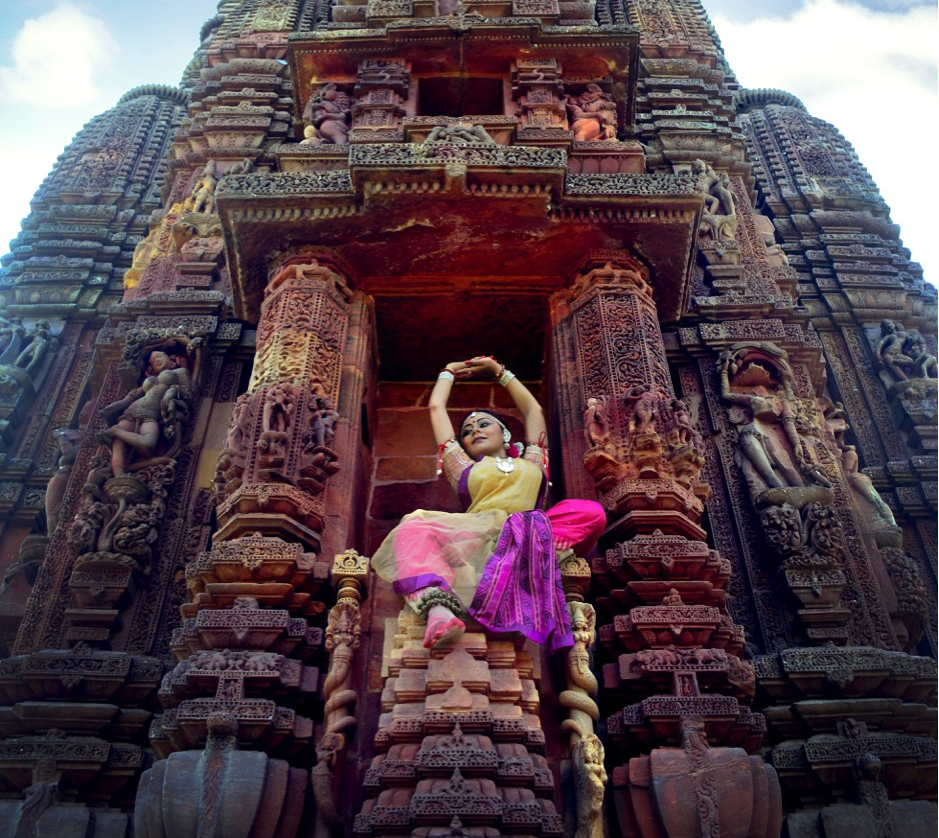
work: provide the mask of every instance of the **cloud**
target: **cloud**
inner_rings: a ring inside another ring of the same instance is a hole
[[[789,15],[766,17],[741,23],[716,13],[711,15],[729,62],[743,87],[778,87],[800,98],[812,114],[835,125],[853,145],[893,209],[893,220],[901,225],[904,242],[927,270],[927,278],[936,282],[938,265],[931,256],[933,234],[928,196],[939,190],[935,169],[929,164],[919,165],[908,163],[932,147],[939,128],[939,98],[937,94],[937,6],[918,6],[895,12],[877,11],[840,0],[811,0]]]
[[[58,109],[88,107],[99,94],[98,84],[109,67],[117,45],[104,23],[66,0],[45,14],[26,20],[14,37],[11,53],[12,65],[0,66],[0,102],[7,104],[19,103]]]

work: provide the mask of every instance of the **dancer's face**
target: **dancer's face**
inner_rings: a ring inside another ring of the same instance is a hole
[[[460,441],[464,448],[471,457],[475,458],[481,455],[488,456],[500,456],[505,454],[502,426],[490,416],[480,414],[473,417],[468,417],[462,425],[460,436]]]

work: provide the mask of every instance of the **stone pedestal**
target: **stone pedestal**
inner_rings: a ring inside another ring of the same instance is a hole
[[[553,804],[554,778],[543,754],[545,738],[539,719],[539,696],[531,658],[519,641],[490,639],[471,628],[457,644],[429,651],[421,646],[424,629],[409,612],[401,612],[382,697],[383,711],[376,736],[377,755],[365,775],[365,789],[369,797],[355,821],[356,838],[376,838],[398,834],[435,835],[451,830],[486,828],[486,835],[562,836],[562,821]]]

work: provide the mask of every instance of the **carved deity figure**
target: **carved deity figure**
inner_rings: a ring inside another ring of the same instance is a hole
[[[28,374],[33,373],[40,365],[52,346],[54,339],[49,322],[45,320],[38,320],[33,331],[27,336],[25,345],[14,362],[14,364]]]
[[[256,168],[254,161],[249,157],[244,157],[241,162],[236,164],[225,173],[229,175],[240,174],[248,174],[254,172]]]
[[[849,429],[843,403],[829,403],[823,407],[826,424],[833,435],[838,449],[842,470],[855,498],[861,501],[859,508],[863,510],[867,506],[872,507],[875,517],[874,526],[884,528],[896,528],[896,521],[891,509],[883,500],[874,486],[870,477],[859,470],[859,460],[856,447],[845,442],[844,437]]]
[[[50,535],[54,532],[57,522],[57,516],[64,494],[70,472],[77,455],[80,436],[80,431],[73,429],[57,429],[52,432],[58,443],[60,451],[60,457],[57,470],[50,480],[46,490],[45,504],[47,531]]]
[[[701,447],[701,440],[700,435],[694,427],[691,416],[684,401],[676,398],[672,400],[670,405],[672,412],[673,423],[676,429],[678,441],[681,445],[691,444],[697,447]]]
[[[332,440],[335,435],[335,427],[340,418],[340,413],[333,408],[331,400],[326,397],[318,397],[320,405],[319,409],[313,414],[312,421],[313,441],[317,449],[327,446],[327,442]]]
[[[111,448],[111,464],[114,477],[120,477],[154,457],[162,434],[168,438],[181,432],[179,427],[188,417],[188,401],[191,396],[190,374],[186,364],[188,360],[184,354],[171,354],[165,348],[150,350],[145,357],[143,382],[122,399],[103,408],[101,412],[106,419],[115,423],[98,434],[98,440]]]
[[[289,429],[293,412],[295,407],[295,395],[289,386],[284,384],[277,384],[268,391],[264,402],[262,418],[262,431],[283,434]]]
[[[212,214],[216,212],[215,192],[218,181],[216,170],[216,163],[214,159],[207,161],[201,178],[193,192],[193,199],[192,212],[199,213]]]
[[[718,175],[709,164],[697,158],[691,165],[691,171],[695,178],[695,189],[704,196],[704,213],[701,225],[701,233],[710,233],[716,240],[722,237],[731,238],[735,235],[737,223],[736,202],[726,172]]]
[[[350,117],[354,103],[353,98],[341,91],[335,83],[328,83],[312,94],[304,110],[303,119],[307,126],[304,132],[305,139],[303,142],[309,144],[325,144],[348,145]]]
[[[24,791],[24,799],[21,805],[18,825],[16,835],[32,836],[38,834],[39,821],[47,810],[58,803],[62,797],[59,782],[62,773],[57,768],[54,760],[42,759],[37,762],[32,773],[32,783]]]
[[[590,83],[579,97],[566,96],[566,106],[575,140],[591,142],[616,139],[617,110],[610,95],[604,92],[598,85]]]
[[[894,381],[936,378],[939,374],[936,357],[928,352],[923,336],[917,330],[907,330],[897,321],[885,319],[880,323],[881,339],[878,345],[875,360],[876,365],[887,372]]]
[[[584,431],[586,442],[589,448],[602,448],[609,444],[610,432],[608,416],[608,398],[605,394],[600,396],[588,398],[584,412]]]
[[[18,322],[14,324],[7,322],[3,330],[9,341],[2,355],[8,357],[10,362],[0,364],[0,393],[10,395],[17,393],[29,382],[36,388],[47,357],[56,345],[58,340],[52,333],[50,323],[45,320],[38,320],[32,331],[28,332]]]
[[[12,350],[20,337],[20,340],[25,333],[25,330],[19,320],[0,317],[0,362],[4,362],[7,360],[8,350]]]
[[[812,483],[831,489],[831,484],[820,468],[809,459],[797,430],[792,404],[794,399],[791,370],[785,352],[772,344],[762,343],[757,345],[735,345],[721,354],[717,362],[722,400],[730,406],[729,418],[737,427],[738,462],[754,498],[767,489],[801,487]]]
[[[628,429],[629,434],[650,434],[655,433],[655,420],[659,399],[652,386],[648,384],[641,384],[630,388],[625,395],[627,409],[631,408]]]
[[[604,793],[608,777],[604,767],[604,748],[598,737],[593,733],[581,739],[572,754],[576,772],[577,790],[577,811],[578,823],[575,838],[594,838],[597,821],[601,811]]]

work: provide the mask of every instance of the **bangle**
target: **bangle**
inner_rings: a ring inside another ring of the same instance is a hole
[[[498,379],[500,385],[507,387],[510,382],[516,378],[515,374],[508,370],[503,370]]]
[[[455,375],[451,371],[444,369],[438,375],[438,380],[446,380],[451,383],[455,382]]]
[[[505,372],[506,368],[506,364],[501,364],[500,368],[495,377],[495,380],[499,380]]]

